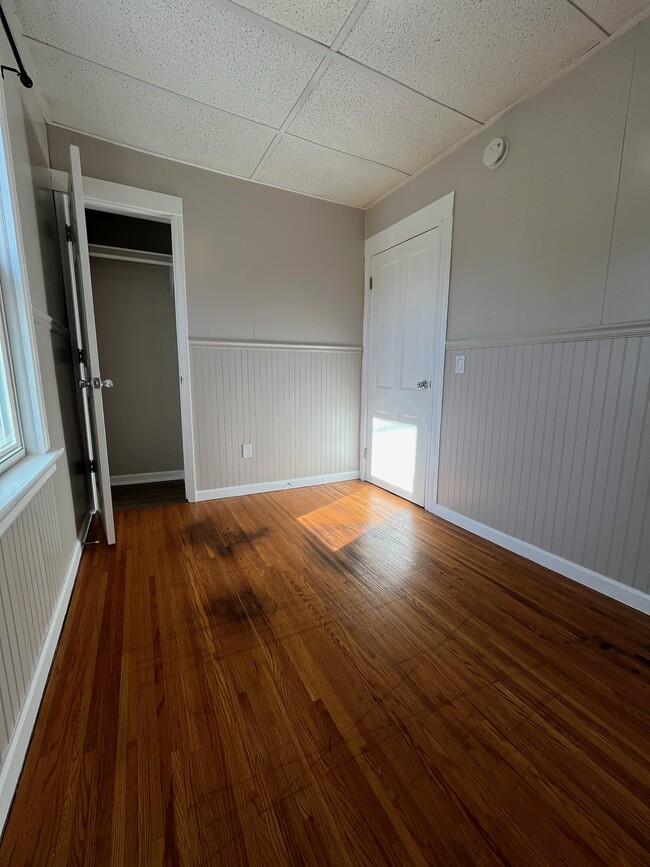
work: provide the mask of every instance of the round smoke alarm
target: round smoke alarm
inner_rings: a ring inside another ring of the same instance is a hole
[[[505,139],[501,138],[495,138],[486,146],[483,156],[483,164],[489,169],[494,169],[502,163],[507,153],[507,143]]]

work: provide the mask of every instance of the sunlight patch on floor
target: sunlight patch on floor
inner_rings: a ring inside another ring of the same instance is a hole
[[[298,518],[299,523],[332,551],[337,551],[354,541],[367,532],[392,517],[399,512],[408,507],[408,503],[396,497],[382,493],[378,496],[370,495],[365,490],[343,497],[335,502],[319,508]]]

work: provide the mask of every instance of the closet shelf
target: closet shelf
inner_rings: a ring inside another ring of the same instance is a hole
[[[101,258],[145,264],[149,264],[165,266],[171,268],[173,262],[172,255],[147,251],[139,250],[95,244],[89,244],[89,256],[96,258]]]

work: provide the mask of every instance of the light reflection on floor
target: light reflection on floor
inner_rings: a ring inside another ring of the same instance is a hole
[[[332,551],[337,551],[354,541],[371,529],[381,525],[387,520],[408,507],[409,503],[394,496],[386,496],[383,491],[380,497],[369,499],[367,490],[346,496],[332,503],[315,510],[298,518],[299,523]]]

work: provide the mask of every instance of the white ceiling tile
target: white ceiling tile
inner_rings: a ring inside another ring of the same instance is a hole
[[[18,0],[17,9],[27,35],[85,58],[183,95],[276,127],[282,124],[322,58],[320,49],[311,50],[274,32],[268,31],[242,16],[209,0],[178,0],[174,2],[115,0],[108,2],[104,0]]]
[[[260,180],[289,189],[323,197],[350,204],[365,207],[385,192],[398,184],[409,176],[396,170],[331,150],[291,136],[284,136],[261,171],[255,175]]]
[[[203,166],[249,178],[275,135],[271,129],[158,89],[30,40],[29,46],[39,83],[47,100],[53,121],[81,131]]]
[[[575,4],[601,26],[611,34],[628,21],[648,9],[648,0],[575,0]]]
[[[475,122],[412,92],[399,85],[346,63],[332,62],[289,128],[289,132],[342,151],[382,163],[410,173],[414,172],[443,152],[478,126]]]
[[[288,28],[327,45],[331,44],[356,4],[356,0],[238,0],[240,5]]]
[[[343,53],[479,120],[486,120],[527,93],[603,38],[602,32],[574,7],[560,0],[511,0],[432,2],[428,0],[371,0],[342,46]]]

